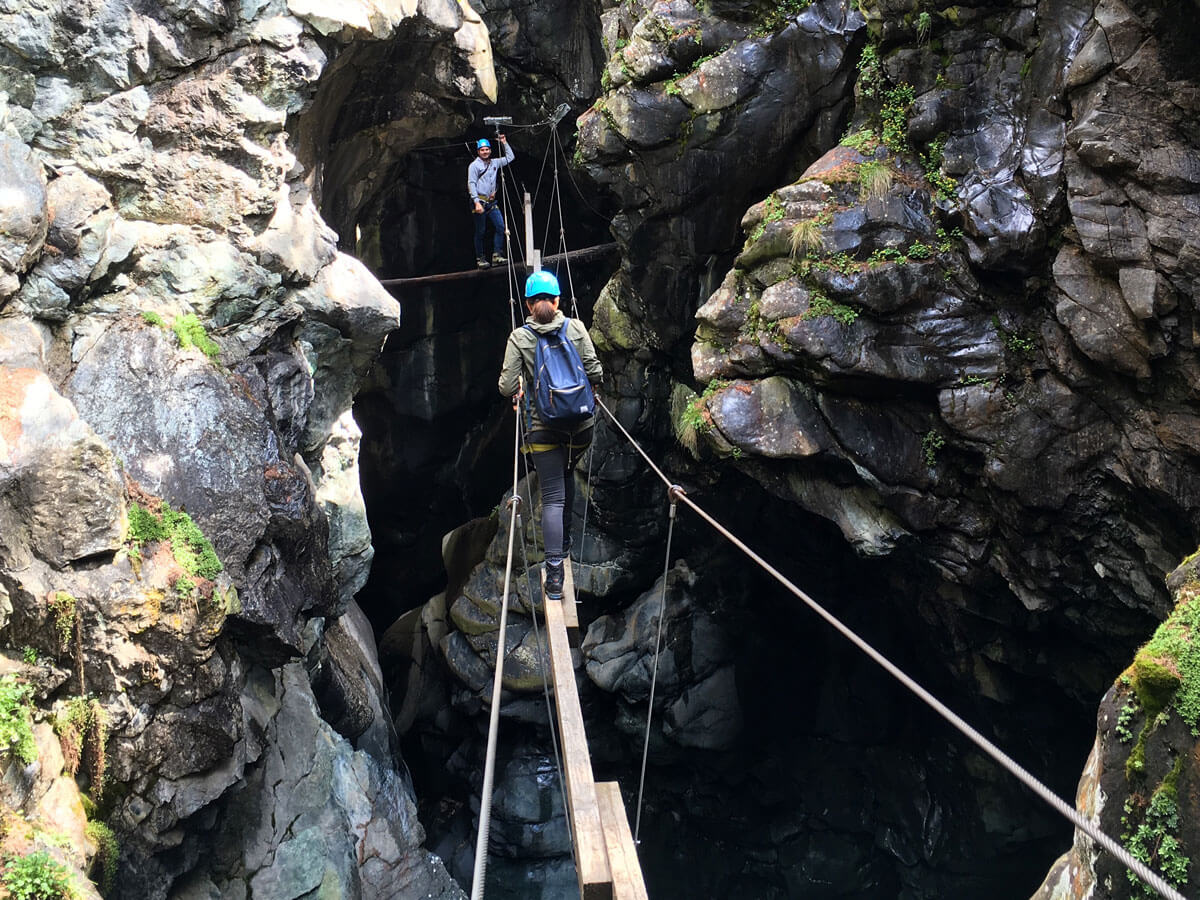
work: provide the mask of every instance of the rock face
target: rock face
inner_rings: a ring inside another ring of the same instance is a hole
[[[1196,553],[1167,577],[1176,605],[1168,617],[1100,701],[1096,739],[1077,790],[1076,807],[1092,826],[1115,838],[1175,889],[1185,894],[1195,877],[1194,859],[1200,839],[1192,811],[1198,776],[1196,765],[1196,691],[1200,684],[1194,641],[1200,581]],[[1073,846],[1052,868],[1033,900],[1068,900],[1101,895],[1119,900],[1157,894],[1082,831],[1077,829]]]
[[[356,60],[419,45],[424,54],[392,83],[392,93],[416,109],[428,93],[482,101],[496,92],[486,28],[465,2],[357,3],[336,11],[301,1],[246,4],[20,4],[0,10],[0,571],[6,668],[39,686],[21,701],[38,734],[34,786],[4,795],[4,806],[69,837],[63,861],[100,876],[96,837],[84,837],[81,790],[117,834],[121,853],[114,897],[463,896],[436,858],[425,851],[411,783],[398,756],[370,627],[351,600],[365,581],[373,550],[357,479],[358,431],[349,413],[352,400],[400,313],[399,306],[359,261],[337,251],[338,236],[316,210],[324,191],[328,209],[346,209],[343,180],[323,178],[323,166],[370,124],[341,116]]]

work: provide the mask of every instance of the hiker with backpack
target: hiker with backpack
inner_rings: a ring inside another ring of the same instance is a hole
[[[545,594],[556,600],[562,597],[564,574],[563,559],[570,550],[570,530],[574,491],[573,467],[592,441],[595,390],[602,380],[602,369],[586,327],[579,319],[568,318],[559,310],[560,290],[556,277],[547,271],[536,271],[527,278],[524,291],[529,317],[509,335],[498,385],[501,394],[523,402],[520,393],[523,378],[524,390],[524,452],[530,453],[538,476],[542,505],[542,529],[546,563]]]
[[[487,268],[492,264],[502,264],[508,261],[503,255],[504,220],[496,201],[498,175],[500,169],[512,162],[515,156],[504,135],[500,134],[498,139],[504,151],[504,156],[495,159],[491,157],[491,142],[486,139],[477,140],[476,157],[468,167],[467,180],[467,189],[473,205],[474,229],[474,248],[477,268]],[[487,225],[490,220],[493,230],[493,251],[490,264],[484,253],[484,239]]]

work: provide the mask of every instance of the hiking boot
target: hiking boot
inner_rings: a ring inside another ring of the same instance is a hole
[[[508,261],[506,257],[499,253],[493,253],[491,260],[493,265],[498,265],[507,263]]]
[[[545,577],[544,592],[547,598],[557,600],[562,599],[565,572],[562,559],[556,560],[547,560],[545,567]]]
[[[483,258],[477,258],[476,263],[477,268],[482,269],[489,268],[489,264],[487,260]]]

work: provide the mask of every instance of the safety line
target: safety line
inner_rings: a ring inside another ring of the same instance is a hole
[[[1165,900],[1186,900],[1183,896],[1143,863],[1135,858],[1119,843],[1091,823],[1010,757],[847,626],[804,592],[693,501],[682,488],[668,479],[606,405],[597,400],[598,404],[637,451],[667,486],[669,495],[687,504],[692,510],[840,633],[1025,785],[1029,789],[1109,852],[1150,886]]]
[[[535,590],[533,571],[529,564],[525,535],[520,514],[518,513],[517,524],[521,534],[522,562],[526,569],[530,617],[532,621],[539,660],[539,668],[542,678],[543,692],[546,705],[548,727],[551,739],[558,781],[558,787],[562,804],[569,845],[576,865],[574,840],[570,814],[567,805],[565,785],[566,785],[553,705],[557,703],[557,694],[552,702],[545,655],[549,653],[548,623],[546,629],[546,644],[543,643],[538,623],[537,605],[534,600]],[[543,595],[543,616],[545,599]],[[533,508],[530,504],[531,516]]]
[[[567,281],[571,296],[571,303],[573,316],[579,318],[576,296],[570,264],[570,259],[566,244],[564,217],[562,207],[562,194],[559,181],[558,158],[561,153],[565,159],[565,152],[558,139],[557,130],[555,130],[553,137],[556,150],[554,161],[554,181],[559,223],[559,246],[567,274]]]
[[[640,826],[643,807],[644,788],[650,738],[653,707],[662,641],[662,636],[665,629],[666,598],[667,582],[670,566],[671,545],[676,518],[677,502],[673,496],[670,503],[669,523],[656,634],[652,673],[647,708],[647,715],[637,801],[636,821],[633,836],[635,845],[639,842]]]
[[[507,553],[498,636],[483,784],[481,789],[479,823],[476,846],[472,887],[472,900],[482,900],[485,880],[495,762],[504,662],[509,590],[511,581],[516,520],[521,499],[518,493],[519,429],[514,441],[513,482],[512,496],[509,501],[510,517]]]

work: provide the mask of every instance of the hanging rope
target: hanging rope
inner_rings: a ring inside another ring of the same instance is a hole
[[[1167,900],[1186,900],[1182,895],[1114,840],[1055,794],[1036,778],[852,630],[825,609],[695,503],[684,491],[669,480],[607,406],[597,401],[604,412],[651,468],[678,497],[706,522],[846,638],[1020,781],[1036,795],[1085,833]]]
[[[504,663],[509,590],[511,581],[515,530],[521,498],[518,493],[518,471],[520,429],[517,429],[514,451],[512,492],[509,500],[510,516],[506,564],[497,641],[496,662],[493,685],[483,784],[481,789],[479,825],[475,853],[475,861],[472,885],[472,900],[482,900],[484,890],[497,739]]]
[[[573,860],[575,856],[573,833],[566,797],[564,771],[558,737],[546,663],[546,654],[548,650],[548,625],[546,644],[543,643],[538,623],[538,614],[537,605],[534,601],[535,587],[533,572],[529,565],[524,531],[518,514],[518,526],[521,530],[522,561],[526,571],[530,611],[535,637],[535,643],[538,648],[539,663],[547,714],[547,719],[558,780],[559,791],[563,806],[564,819]]]
[[[673,485],[668,492],[670,499],[669,523],[663,576],[660,597],[653,664],[647,708],[646,725],[639,783],[634,834],[635,845],[639,842],[640,824],[643,806],[645,777],[647,765],[656,682],[663,634],[665,629],[666,595],[667,582],[670,564],[671,547],[677,508],[676,492],[682,491]]]

